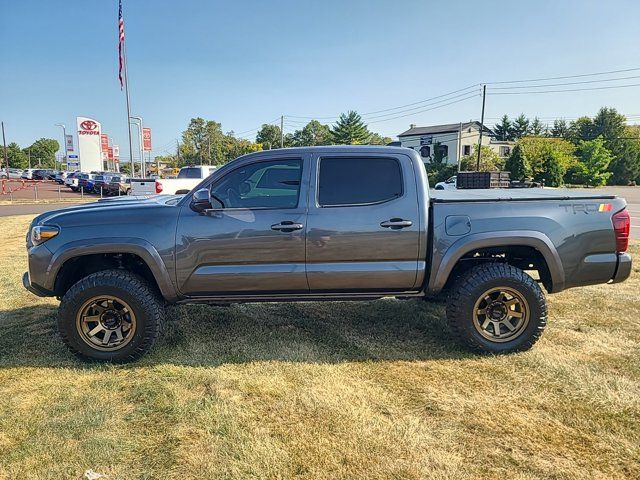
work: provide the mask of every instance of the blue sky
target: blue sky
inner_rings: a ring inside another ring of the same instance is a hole
[[[370,112],[411,103],[479,83],[567,75],[640,67],[640,1],[457,1],[286,1],[124,0],[132,113],[143,116],[147,125],[153,127],[155,154],[172,147],[191,117],[198,116],[222,122],[224,131],[245,132],[282,115],[331,117],[349,109]],[[96,118],[120,146],[126,145],[125,100],[117,79],[117,1],[33,0],[17,1],[1,0],[0,118],[5,121],[8,140],[26,146],[39,137],[62,137],[54,123],[63,122],[73,131],[77,114]],[[546,117],[593,115],[601,105],[613,106],[624,114],[640,114],[640,87],[556,94],[487,96],[488,124],[504,113]],[[441,108],[369,125],[372,130],[394,137],[412,123],[423,125],[479,119],[481,100],[476,97]],[[303,120],[289,117],[287,131]],[[640,75],[640,71],[616,74],[620,77]],[[640,83],[638,78],[610,84]],[[255,130],[242,135],[253,137]]]

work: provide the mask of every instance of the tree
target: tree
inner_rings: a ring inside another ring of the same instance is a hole
[[[349,111],[349,112],[341,114],[338,120],[332,130],[332,138],[334,144],[344,144],[348,145],[353,144],[367,144],[371,135],[367,127],[362,120],[361,116],[356,111]]]
[[[546,186],[557,187],[562,185],[565,170],[562,166],[559,157],[559,152],[549,149],[543,152],[541,162],[541,170],[534,176],[534,180],[541,182]]]
[[[497,153],[487,146],[481,146],[481,158],[479,171],[501,171],[504,167],[504,161]],[[461,171],[477,171],[477,158],[478,146],[475,144],[472,154],[463,156],[461,159]]]
[[[374,132],[375,133],[371,133],[371,136],[368,143],[371,145],[381,145],[383,146],[393,141],[390,137],[386,137]]]
[[[554,121],[553,126],[550,131],[551,137],[564,138],[569,138],[570,134],[570,128],[565,119],[558,119]]]
[[[525,137],[517,141],[526,157],[531,168],[534,179],[538,180],[544,177],[549,155],[553,156],[554,161],[558,163],[562,176],[572,166],[578,162],[575,152],[576,147],[570,142],[566,140],[557,138]]]
[[[528,160],[520,144],[518,142],[513,149],[510,156],[505,163],[505,169],[511,173],[510,178],[513,180],[523,181],[532,176],[532,170]]]
[[[580,140],[591,140],[596,137],[593,134],[593,123],[589,117],[584,116],[579,118],[571,123],[569,129],[569,138],[573,143],[577,145]]]
[[[187,128],[182,135],[182,143],[180,147],[180,151],[182,159],[185,164],[192,164],[197,163],[204,164],[205,160],[203,154],[203,147],[205,143],[206,135],[206,121],[200,117],[192,118]]]
[[[547,134],[548,130],[547,126],[542,123],[539,119],[538,117],[535,117],[533,121],[530,125],[529,128],[529,133],[534,136],[544,136]]]
[[[600,136],[593,140],[587,141],[581,140],[578,146],[578,153],[582,170],[581,174],[585,184],[592,186],[600,186],[605,185],[612,173],[607,171],[610,163],[613,158],[612,154],[608,151],[604,145],[604,139]]]
[[[512,124],[507,115],[505,114],[501,119],[500,123],[495,125],[493,131],[495,134],[497,139],[502,141],[506,141],[513,140]]]
[[[291,142],[292,146],[309,146],[328,145],[332,143],[331,131],[329,126],[321,123],[316,120],[312,120],[300,130],[296,130],[293,135]]]
[[[13,168],[18,168],[23,169],[28,168],[28,155],[21,149],[17,143],[13,142],[7,145],[7,157],[9,162],[9,166]],[[2,165],[3,169],[6,165],[4,163],[4,157],[2,160]]]
[[[520,114],[514,121],[512,127],[512,139],[517,140],[529,134],[530,132],[530,121],[526,118],[524,114]]]
[[[32,158],[32,164],[37,164],[46,168],[55,168],[56,161],[55,154],[59,149],[60,146],[57,140],[45,138],[38,139],[26,150],[30,150],[31,160]]]
[[[272,124],[263,124],[261,128],[258,132],[256,136],[256,143],[262,144],[264,149],[269,149],[280,148],[281,144],[281,131],[280,127]]]

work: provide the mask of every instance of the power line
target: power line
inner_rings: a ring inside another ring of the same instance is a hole
[[[594,87],[571,89],[553,90],[537,91],[515,92],[495,92],[493,93],[489,92],[490,95],[511,95],[534,94],[554,93],[569,92],[586,91],[595,90],[599,90],[634,87],[640,86],[640,82],[635,84],[630,84],[614,86]]]
[[[393,120],[398,118],[402,118],[413,115],[445,107],[446,106],[458,103],[465,101],[469,99],[478,97],[478,94],[473,94],[471,96],[454,101],[437,106],[433,107],[423,110],[393,117],[380,120],[375,120],[367,123],[374,123],[378,123]]]
[[[589,80],[574,82],[568,82],[551,84],[531,85],[520,85],[501,87],[489,87],[493,90],[520,89],[529,88],[548,87],[559,86],[572,85],[585,84],[598,83],[623,80],[634,79],[640,78],[640,75],[636,75],[632,76],[620,77],[608,79]]]
[[[589,73],[573,75],[553,77],[540,78],[523,80],[501,81],[491,82],[484,82],[488,85],[504,84],[515,83],[522,83],[544,81],[565,79],[586,77],[593,76],[605,75],[617,73],[621,73],[640,70],[640,66],[636,68],[633,68],[617,70],[601,72]]]

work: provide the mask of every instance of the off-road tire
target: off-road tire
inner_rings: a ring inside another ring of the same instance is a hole
[[[446,311],[448,324],[452,334],[457,342],[476,351],[498,354],[525,351],[531,348],[541,336],[547,323],[547,307],[544,294],[536,281],[522,270],[504,263],[491,263],[476,266],[472,268],[458,279],[449,294]],[[474,319],[477,304],[488,290],[505,288],[518,293],[525,301],[528,312],[528,322],[517,336],[511,340],[499,342],[485,338],[474,324]]]
[[[63,297],[59,307],[57,320],[60,336],[72,353],[83,360],[123,363],[134,361],[149,351],[159,336],[165,313],[163,301],[157,290],[141,277],[125,270],[105,270],[88,275],[73,285]],[[77,326],[77,317],[81,308],[88,300],[100,295],[108,295],[125,301],[135,314],[137,328],[128,343],[119,349],[111,351],[102,351],[91,346],[83,338]]]

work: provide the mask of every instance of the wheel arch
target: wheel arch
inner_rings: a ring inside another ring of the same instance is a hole
[[[92,267],[93,271],[112,268],[114,264],[107,260],[125,259],[134,260],[139,259],[141,270],[136,272],[154,283],[163,297],[170,302],[177,301],[178,296],[165,265],[161,257],[153,245],[144,239],[134,238],[103,239],[85,239],[66,244],[57,249],[52,258],[48,268],[47,276],[50,280],[50,288],[58,296],[69,287],[69,274],[72,264],[76,267],[85,262],[96,262],[98,258],[106,259],[101,268]],[[123,265],[130,265],[126,261]]]
[[[550,293],[558,292],[564,289],[564,269],[559,254],[551,241],[545,234],[535,231],[496,231],[494,232],[486,232],[464,236],[452,244],[443,252],[434,254],[429,281],[426,292],[431,295],[436,295],[447,285],[455,268],[464,257],[476,251],[487,249],[505,247],[509,249],[521,247],[530,248],[538,252],[544,263],[545,272],[540,272],[549,275],[545,285]]]

